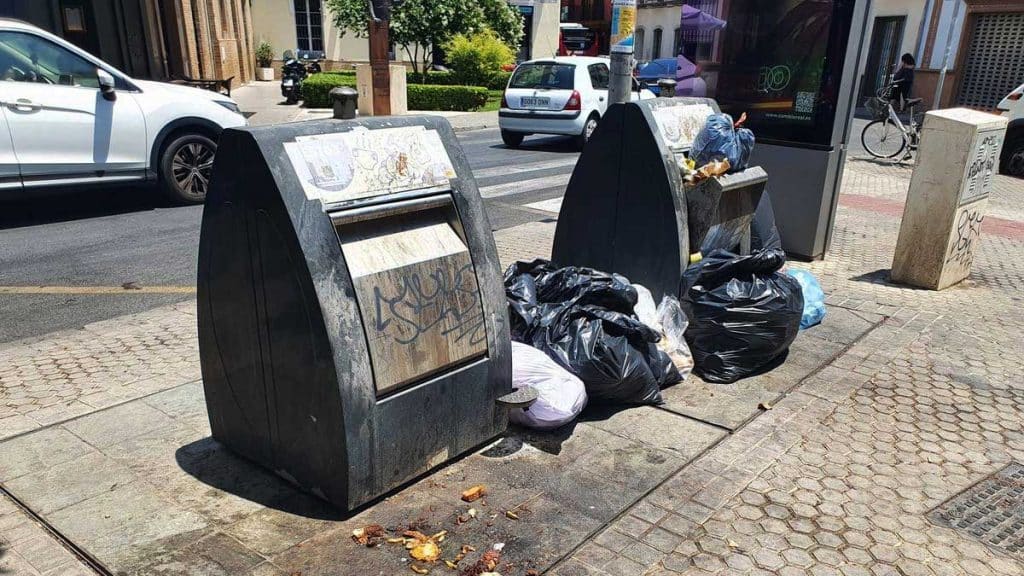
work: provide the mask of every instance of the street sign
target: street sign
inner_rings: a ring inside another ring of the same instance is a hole
[[[613,0],[612,9],[610,51],[613,53],[634,54],[634,38],[636,19],[636,0]]]

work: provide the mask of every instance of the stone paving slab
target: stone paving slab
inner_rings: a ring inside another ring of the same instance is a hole
[[[794,342],[785,363],[766,373],[750,377],[728,385],[706,382],[693,375],[686,386],[670,388],[663,393],[666,409],[734,431],[762,411],[761,405],[771,405],[805,379],[829,364],[847,347],[875,327],[884,317],[878,314],[864,313],[832,306],[821,325],[803,331]]]
[[[79,562],[78,558],[51,536],[46,530],[5,495],[0,494],[0,574],[9,574],[19,576],[90,576],[95,573]]]

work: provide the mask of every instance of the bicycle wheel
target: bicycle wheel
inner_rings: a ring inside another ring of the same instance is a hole
[[[861,136],[862,145],[869,154],[878,158],[891,158],[897,156],[906,146],[906,139],[904,134],[891,119],[873,121],[865,126]]]

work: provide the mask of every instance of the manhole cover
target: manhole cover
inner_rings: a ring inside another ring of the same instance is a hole
[[[936,508],[928,514],[929,519],[936,524],[951,528],[970,536],[991,547],[1024,559],[1024,465],[1013,463],[973,485]]]

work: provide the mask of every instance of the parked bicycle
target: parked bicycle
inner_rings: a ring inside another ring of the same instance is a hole
[[[891,81],[877,92],[877,96],[869,99],[866,104],[874,120],[866,125],[861,135],[862,145],[867,152],[876,158],[894,158],[906,149],[907,153],[904,159],[909,159],[911,151],[917,150],[920,138],[920,117],[914,109],[924,101],[920,98],[912,98],[904,101],[904,109],[908,112],[909,122],[903,123],[891,97],[894,85]]]

